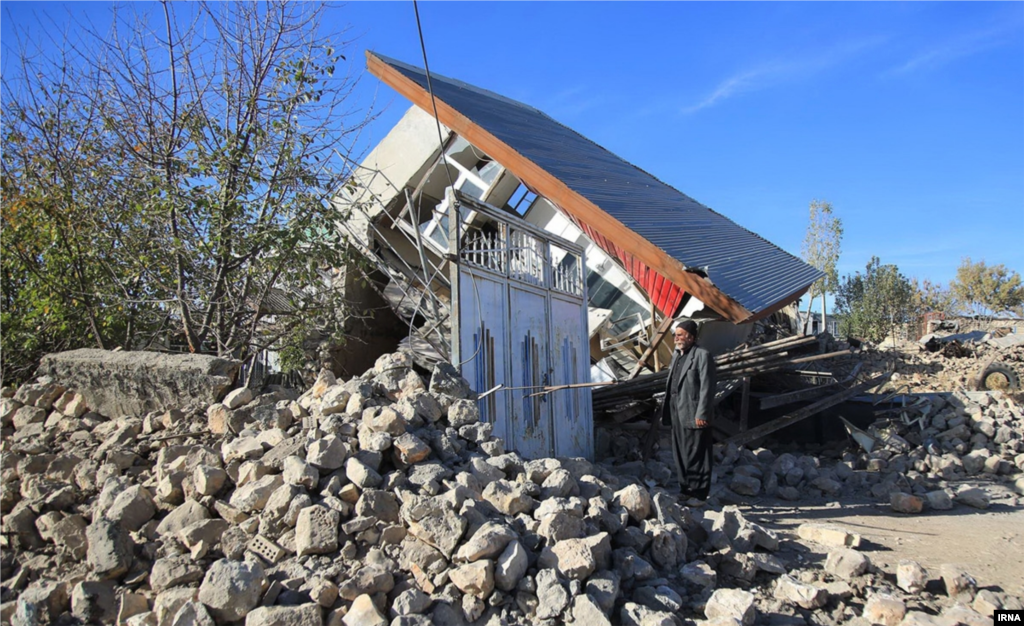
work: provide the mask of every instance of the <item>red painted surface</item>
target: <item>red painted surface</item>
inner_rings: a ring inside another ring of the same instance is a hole
[[[572,218],[575,223],[583,230],[585,234],[607,253],[619,260],[627,271],[647,293],[657,309],[665,316],[673,316],[678,310],[685,293],[683,289],[671,282],[658,272],[650,268],[628,251],[618,246],[612,241],[602,235],[589,225]]]

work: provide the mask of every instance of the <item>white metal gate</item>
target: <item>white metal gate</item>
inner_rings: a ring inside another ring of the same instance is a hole
[[[481,418],[494,424],[494,434],[503,438],[509,448],[528,458],[552,456],[593,458],[593,422],[589,388],[565,388],[541,394],[543,387],[589,383],[589,350],[583,249],[543,231],[515,217],[471,201],[466,201],[485,219],[474,222],[469,233],[463,233],[458,265],[453,268],[453,302],[458,304],[452,335],[452,359],[461,365],[462,374],[480,394],[500,384],[504,387],[480,400]]]

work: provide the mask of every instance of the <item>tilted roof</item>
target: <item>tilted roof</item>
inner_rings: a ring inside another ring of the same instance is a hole
[[[620,248],[619,258],[632,255],[645,272],[656,272],[737,323],[762,317],[792,301],[823,275],[819,270],[668,185],[536,109],[484,89],[432,73],[429,77],[441,122],[490,155],[519,178],[583,224]],[[433,116],[426,74],[422,69],[368,51],[368,69]]]

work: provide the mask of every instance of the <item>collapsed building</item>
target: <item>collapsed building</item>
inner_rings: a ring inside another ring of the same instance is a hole
[[[661,343],[676,318],[701,321],[700,343],[717,355],[745,341],[755,324],[797,300],[822,272],[696,201],[532,107],[482,89],[368,52],[368,70],[414,104],[360,165],[352,183],[336,199],[348,240],[374,267],[370,282],[407,328],[402,344],[424,368],[443,360],[452,362],[480,395],[481,415],[511,447],[526,456],[593,456],[591,385],[657,371],[670,359],[670,345]]]

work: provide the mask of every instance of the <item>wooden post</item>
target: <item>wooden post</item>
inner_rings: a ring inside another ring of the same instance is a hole
[[[655,335],[657,334],[656,323],[657,318],[656,309],[653,299],[650,302],[651,326],[651,341],[654,342]],[[655,345],[653,355],[654,363],[653,372],[657,373],[660,369],[660,360],[657,348]]]
[[[652,354],[655,354],[658,347],[670,329],[673,320],[673,316],[666,316],[663,320],[658,329],[649,346],[640,357],[634,369],[626,379],[629,380],[636,378],[645,364]]]
[[[744,376],[742,380],[742,389],[740,413],[740,432],[745,432],[748,428],[749,406],[749,400],[751,381],[750,376]]]

